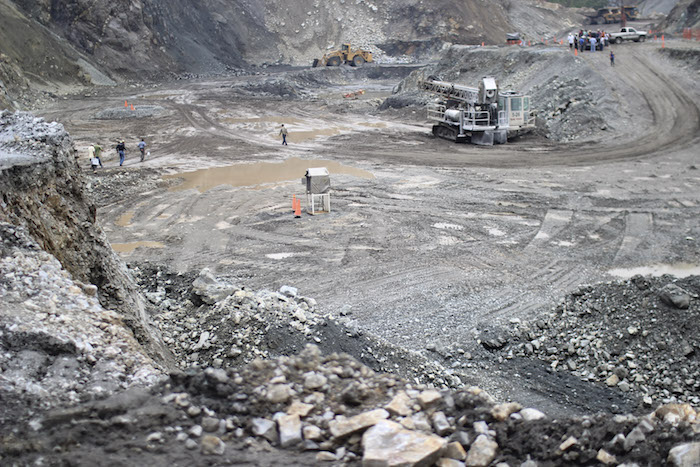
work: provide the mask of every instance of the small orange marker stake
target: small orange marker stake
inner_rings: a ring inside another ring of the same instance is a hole
[[[662,35],[662,48],[665,48],[665,35]]]
[[[575,56],[578,56],[578,49],[574,49],[575,51]]]

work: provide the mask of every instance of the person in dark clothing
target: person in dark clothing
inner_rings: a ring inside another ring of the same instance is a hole
[[[115,149],[119,155],[120,160],[120,164],[118,165],[122,166],[124,162],[125,158],[126,149],[125,144],[123,140],[121,140],[117,145]]]
[[[140,142],[138,143],[138,147],[140,151],[141,156],[140,157],[140,161],[143,162],[145,157],[145,152],[146,144],[144,139],[142,138]]]
[[[610,52],[610,62],[611,66],[615,67],[615,56],[612,50]]]

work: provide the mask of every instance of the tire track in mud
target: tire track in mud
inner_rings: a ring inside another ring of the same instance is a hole
[[[648,233],[650,233],[653,227],[653,215],[650,213],[628,213],[625,217],[625,229],[623,238],[613,261],[613,264],[619,263],[629,258],[633,255]]]

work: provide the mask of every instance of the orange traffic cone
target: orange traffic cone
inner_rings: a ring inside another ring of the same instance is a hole
[[[126,99],[125,102],[124,106],[127,107],[128,107],[128,104]]]
[[[578,49],[574,49],[575,51],[575,56],[578,56]]]
[[[482,48],[485,44],[485,42],[482,42],[481,44]]]
[[[295,218],[300,218],[301,216],[301,202],[298,198],[296,201],[296,204],[294,212]]]
[[[665,48],[665,35],[662,35],[662,48]]]
[[[134,106],[135,105],[131,104],[131,109],[132,111],[135,110]]]

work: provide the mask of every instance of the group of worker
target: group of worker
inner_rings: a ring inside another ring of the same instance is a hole
[[[97,167],[103,167],[101,159],[102,147],[98,144],[93,144],[88,147],[88,154],[93,172],[96,173]],[[119,157],[119,166],[123,166],[126,156],[127,149],[124,140],[119,140],[115,148],[116,152]],[[143,137],[138,145],[140,153],[140,160],[142,163],[145,159],[146,155],[150,155],[150,152],[146,153],[145,149],[147,145]]]
[[[568,36],[568,41],[570,49],[582,52],[588,48],[591,52],[595,52],[599,46],[601,51],[610,44],[610,34],[599,30],[595,32],[580,30],[578,34],[570,33]],[[611,48],[609,55],[611,67],[615,65],[615,55]]]
[[[101,159],[102,147],[98,144],[91,144],[88,148],[88,157],[90,161],[93,173],[96,173],[98,167],[103,167]],[[119,140],[115,148],[116,151],[119,157],[119,166],[123,166],[124,162],[125,162],[127,149],[124,140]],[[140,161],[143,162],[146,156],[151,154],[145,151],[146,145],[144,138],[141,139],[138,145],[140,153]],[[282,138],[282,144],[287,146],[287,140],[288,130],[282,123],[279,134]]]
[[[577,50],[582,52],[587,49],[593,52],[599,47],[602,51],[604,47],[609,45],[609,34],[603,31],[588,31],[580,30],[578,34],[570,33],[568,37],[568,42],[571,49]]]

